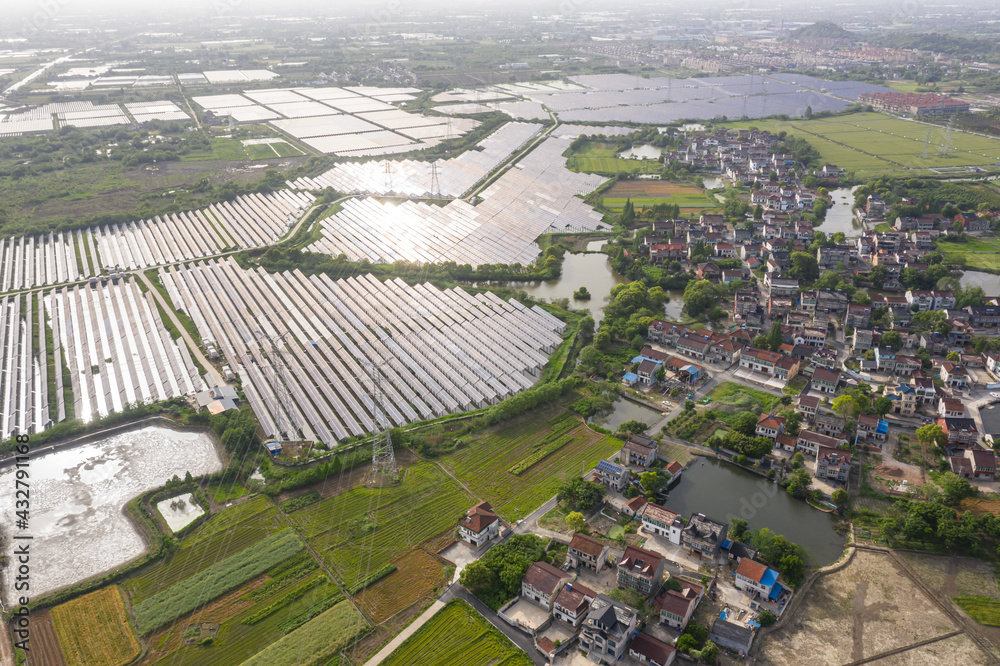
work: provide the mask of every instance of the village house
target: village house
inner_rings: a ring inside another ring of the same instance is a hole
[[[940,377],[945,384],[950,387],[962,390],[968,388],[969,381],[969,377],[968,373],[962,365],[949,362],[945,362],[941,364],[940,373]]]
[[[771,296],[797,296],[799,291],[799,284],[798,279],[781,277],[772,273],[765,274],[764,283],[766,288],[768,289]]]
[[[939,401],[938,413],[940,417],[949,418],[962,418],[966,417],[966,412],[965,407],[962,401],[957,399],[951,398],[941,397]]]
[[[694,513],[681,533],[681,544],[683,549],[690,554],[694,554],[710,560],[714,559],[719,550],[728,530],[728,526],[705,516],[704,514]]]
[[[663,580],[663,569],[667,560],[660,554],[634,546],[627,546],[617,568],[617,586],[622,589],[633,590],[645,596],[651,596],[657,592]]]
[[[642,435],[634,435],[623,445],[619,459],[631,466],[641,467],[648,470],[656,460],[658,446],[656,442],[650,438]]]
[[[781,417],[776,417],[769,414],[761,414],[757,423],[755,433],[758,436],[769,438],[773,440],[784,431],[785,423],[785,419]]]
[[[950,471],[963,478],[993,478],[996,473],[996,458],[994,453],[977,447],[964,450],[960,456],[949,456]]]
[[[852,340],[852,348],[857,351],[862,351],[871,349],[875,346],[874,339],[874,330],[869,327],[856,327],[854,333]]]
[[[908,384],[891,384],[886,386],[885,393],[886,397],[893,401],[893,411],[901,415],[908,416],[913,415],[916,411],[920,402],[917,398],[916,390]]]
[[[609,547],[593,538],[584,534],[575,533],[572,538],[567,551],[567,562],[571,568],[584,567],[599,572],[607,562]]]
[[[815,417],[821,399],[816,396],[800,395],[797,402],[796,411],[802,414],[805,420],[811,420]]]
[[[592,661],[615,664],[625,652],[638,621],[638,611],[603,594],[599,594],[594,600],[583,624],[583,630],[580,637],[580,647]]]
[[[678,513],[654,503],[648,503],[642,515],[642,530],[647,533],[665,537],[674,544],[681,544],[681,532],[684,526],[683,521]]]
[[[566,583],[555,596],[553,604],[553,614],[554,618],[575,628],[580,626],[590,609],[591,604],[597,596],[597,593],[579,582]]]
[[[668,590],[663,594],[659,595],[654,601],[654,607],[659,613],[659,622],[683,632],[704,594],[704,586],[684,578],[678,578],[674,578],[682,584],[682,590]]]
[[[895,366],[894,371],[896,375],[903,376],[911,376],[922,368],[922,363],[920,359],[911,355],[903,355],[897,354],[895,360]]]
[[[970,314],[970,322],[974,327],[986,329],[1000,327],[1000,306],[993,304],[991,305],[983,305],[967,306],[963,309]]]
[[[734,586],[741,590],[759,592],[766,596],[770,594],[779,576],[778,572],[757,561],[743,557],[734,573]]]
[[[819,411],[813,421],[812,430],[821,434],[839,439],[843,434],[845,426],[845,420],[838,416],[828,413],[819,413]]]
[[[739,361],[740,367],[750,369],[756,372],[761,372],[770,375],[774,375],[774,365],[781,359],[782,355],[778,353],[763,350],[752,347],[747,347],[740,352]]]
[[[851,453],[834,448],[822,446],[818,450],[815,472],[816,478],[837,483],[847,484],[851,467]]]
[[[978,440],[979,436],[979,431],[975,421],[970,418],[938,418],[937,423],[942,429],[947,437],[947,442],[948,448],[969,448],[974,446]]]
[[[674,663],[677,651],[674,647],[646,633],[637,633],[629,645],[629,655],[636,660],[643,666],[670,666]]]
[[[859,415],[857,423],[857,429],[858,435],[875,441],[886,441],[888,430],[888,423],[877,416],[873,415]]]
[[[604,485],[609,489],[620,493],[627,485],[631,475],[629,469],[624,466],[607,459],[601,459],[596,467],[594,471],[593,480],[598,483]]]
[[[565,583],[569,581],[571,576],[567,573],[546,562],[533,562],[522,579],[521,597],[548,611],[552,611],[554,599]]]
[[[806,429],[801,429],[796,442],[796,449],[814,458],[817,456],[820,447],[836,448],[846,440],[840,438],[826,435]]]
[[[459,537],[474,547],[479,548],[499,535],[500,521],[499,517],[492,509],[491,505],[487,502],[481,502],[467,511],[467,515],[459,523]]]
[[[709,639],[719,647],[728,649],[743,655],[748,653],[752,645],[755,634],[753,630],[717,617],[713,623],[710,630]]]
[[[820,392],[832,394],[836,392],[837,387],[840,381],[841,371],[832,371],[825,368],[817,368],[814,372],[812,378],[812,387]]]

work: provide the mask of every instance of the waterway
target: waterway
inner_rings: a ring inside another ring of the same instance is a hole
[[[986,296],[1000,296],[1000,275],[978,271],[965,271],[959,280],[962,287],[966,289],[977,286],[982,288]]]
[[[646,144],[648,145],[634,146],[627,150],[619,152],[616,157],[622,159],[644,159],[659,160],[663,152],[661,148]]]
[[[662,418],[662,413],[652,408],[619,397],[613,404],[612,411],[607,414],[594,416],[588,419],[589,423],[614,431],[623,423],[632,420],[636,420],[651,426]]]
[[[162,485],[176,474],[183,478],[188,471],[197,476],[222,470],[223,463],[212,438],[204,433],[177,431],[169,428],[154,426],[123,433],[90,443],[32,457],[30,464],[31,515],[27,533],[31,535],[31,590],[34,597],[116,568],[147,551],[142,536],[123,511],[125,504],[139,494]],[[0,518],[7,527],[14,525],[14,467],[6,467],[0,473]],[[7,602],[14,597],[9,568],[4,570],[2,592]],[[4,546],[8,561],[12,560],[15,542],[8,538]]]
[[[862,230],[854,215],[853,209],[855,188],[837,188],[829,191],[833,203],[827,211],[824,221],[816,228],[828,237],[838,232],[843,232],[848,237],[861,237]]]
[[[512,285],[519,290],[523,290],[533,297],[554,300],[565,298],[570,299],[570,307],[589,311],[597,324],[603,319],[603,307],[608,301],[613,287],[626,281],[625,277],[613,270],[610,259],[607,255],[598,253],[567,253],[563,260],[561,276],[552,280]],[[586,286],[591,295],[591,300],[574,300],[572,294],[582,286]],[[593,241],[602,244],[608,241]]]
[[[687,518],[693,513],[698,512],[728,524],[732,517],[744,518],[752,529],[766,527],[805,548],[814,562],[821,566],[833,563],[844,550],[845,539],[835,531],[832,516],[814,509],[803,501],[790,497],[785,490],[764,477],[712,458],[700,458],[688,469],[684,471],[680,483],[670,491],[666,506]]]

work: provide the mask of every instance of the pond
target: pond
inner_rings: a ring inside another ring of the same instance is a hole
[[[843,553],[845,539],[835,531],[833,517],[811,507],[803,501],[790,497],[784,489],[764,478],[725,462],[710,458],[700,458],[688,469],[684,471],[680,483],[671,490],[666,505],[686,518],[697,512],[727,524],[732,517],[745,518],[752,529],[766,527],[805,548],[814,562],[821,566],[830,564]]]
[[[662,413],[652,408],[619,397],[613,404],[612,411],[607,414],[589,417],[588,422],[603,428],[614,431],[623,423],[632,420],[640,421],[650,426],[662,419]]]
[[[610,259],[607,255],[599,253],[567,253],[564,257],[561,276],[553,280],[510,285],[515,288],[526,292],[533,297],[554,300],[564,298],[570,299],[570,307],[588,310],[598,325],[603,317],[603,308],[609,299],[612,288],[618,284],[625,282],[626,278],[613,270]],[[574,300],[572,294],[582,286],[586,286],[591,295],[591,300]],[[592,241],[603,243],[608,241]]]
[[[829,237],[838,232],[843,232],[848,237],[856,237],[861,236],[861,229],[854,216],[853,208],[854,202],[853,192],[856,188],[845,188],[830,189],[832,204],[827,211],[825,218],[821,224],[817,226],[817,230],[821,231]]]
[[[194,499],[190,492],[160,501],[155,505],[172,532],[178,532],[206,512]]]
[[[627,150],[619,152],[616,157],[622,159],[645,159],[658,160],[662,155],[662,149],[652,145],[648,145],[634,146]]]
[[[205,433],[177,431],[169,428],[154,426],[114,435],[98,441],[33,457],[30,462],[32,511],[29,531],[32,536],[31,583],[32,596],[37,596],[115,568],[143,554],[147,548],[141,535],[123,511],[125,504],[139,494],[162,485],[175,475],[183,477],[189,470],[194,477],[222,470],[223,464],[212,437]],[[0,496],[0,516],[7,525],[14,524],[14,492],[2,492]],[[0,470],[0,488],[14,488],[13,466]],[[2,592],[8,601],[13,597],[13,582],[4,576]],[[11,558],[14,543],[7,539],[6,554]]]
[[[996,296],[1000,295],[1000,275],[978,271],[965,271],[960,278],[960,285],[965,289],[978,286],[982,288],[986,296]]]

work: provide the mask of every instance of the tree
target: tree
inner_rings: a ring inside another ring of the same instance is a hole
[[[955,362],[960,361],[960,357],[959,353],[955,351],[950,351],[946,356],[947,361]]]
[[[640,434],[645,432],[649,427],[647,424],[637,420],[629,420],[620,424],[615,432],[633,434]]]
[[[587,315],[582,320],[581,318],[579,330],[582,337],[586,339],[592,338],[595,332],[595,322],[592,316]]]
[[[742,412],[736,419],[733,426],[733,430],[748,436],[752,436],[756,433],[757,417],[751,412]]]
[[[497,579],[492,570],[483,563],[477,560],[470,563],[462,570],[459,581],[462,585],[474,593],[478,590],[491,587],[496,584]]]
[[[894,403],[890,398],[883,396],[878,396],[874,402],[874,409],[880,418],[892,410]]]
[[[767,627],[771,626],[776,622],[776,618],[774,614],[770,611],[765,609],[758,616],[757,620],[761,625],[763,627]]]
[[[886,280],[889,276],[888,268],[884,264],[879,264],[871,268],[869,275],[869,279],[873,287],[877,289],[882,289]]]
[[[606,491],[606,486],[585,480],[581,477],[577,477],[559,487],[557,497],[558,501],[567,503],[571,508],[586,511],[593,509],[601,502]]]
[[[847,492],[843,489],[835,489],[831,495],[831,502],[838,506],[841,509],[845,508],[848,500]]]
[[[802,581],[804,573],[804,564],[802,560],[798,555],[788,554],[781,558],[778,564],[779,570],[791,587],[797,587]]]
[[[654,372],[654,378],[656,382],[663,382],[666,377],[665,364],[658,364]]]
[[[798,451],[793,454],[791,461],[792,469],[797,469],[801,468],[804,462],[804,454],[800,451]]]
[[[915,433],[920,444],[929,444],[934,443],[941,447],[945,447],[947,443],[947,436],[940,425],[934,424],[929,424],[917,429]]]
[[[565,522],[570,529],[577,532],[584,530],[587,525],[584,515],[576,510],[567,514],[565,518]]]
[[[772,325],[768,335],[768,348],[773,352],[777,352],[783,343],[783,337],[781,329],[781,324],[775,321]]]
[[[670,476],[657,470],[652,470],[641,473],[640,477],[640,483],[647,496],[654,496],[660,491],[666,488],[670,481]]]
[[[789,484],[786,491],[793,496],[803,498],[809,495],[811,479],[809,473],[804,469],[800,468],[792,472],[789,478]]]
[[[701,661],[708,664],[715,664],[719,654],[719,649],[714,642],[709,641],[698,653],[697,658]]]
[[[897,351],[903,347],[902,335],[897,331],[888,331],[881,336],[881,344],[891,348],[895,351]]]
[[[944,472],[941,476],[937,478],[937,484],[942,488],[942,496],[945,502],[949,504],[958,504],[964,499],[975,496],[979,492],[976,488],[972,486],[967,479],[958,476],[951,472]]]
[[[791,266],[789,272],[790,276],[802,280],[814,280],[819,277],[819,271],[818,262],[815,256],[811,254],[803,252],[792,252],[791,257]]]
[[[683,308],[685,313],[692,317],[696,317],[701,314],[714,307],[717,300],[717,294],[714,285],[708,280],[690,281],[686,286],[683,298],[684,303]]]
[[[690,634],[685,634],[681,635],[676,644],[677,650],[683,653],[688,653],[694,650],[697,650],[698,644],[696,639]]]
[[[846,420],[850,420],[862,410],[853,397],[846,395],[841,395],[834,399],[831,406],[833,412]]]
[[[730,521],[729,536],[736,541],[744,542],[750,537],[750,532],[748,524],[746,520],[734,517]]]

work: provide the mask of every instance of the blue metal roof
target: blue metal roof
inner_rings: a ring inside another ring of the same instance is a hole
[[[769,599],[773,601],[779,597],[783,591],[783,587],[780,583],[774,585],[769,594]]]
[[[630,381],[638,381],[639,377],[634,373],[630,372],[626,372],[623,376],[624,379]]]
[[[727,539],[728,540],[724,540],[721,546],[722,549],[728,550],[730,549],[732,545],[732,541]]]
[[[878,420],[876,432],[879,434],[887,434],[888,428],[888,423],[883,420]]]
[[[777,571],[768,568],[761,578],[760,584],[765,587],[770,587],[774,585],[779,575]]]

